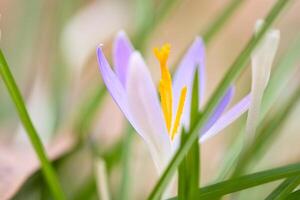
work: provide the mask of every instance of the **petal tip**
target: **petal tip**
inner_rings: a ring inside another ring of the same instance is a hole
[[[277,29],[272,29],[270,32],[270,37],[274,38],[275,39],[279,39],[280,37],[280,31]]]
[[[118,31],[117,35],[116,36],[117,38],[122,37],[127,37],[127,35],[125,31],[126,30],[121,29],[123,30]]]
[[[204,45],[204,42],[202,37],[201,36],[197,36],[194,40],[194,42],[200,44],[200,45]]]
[[[115,37],[114,41],[116,42],[114,42],[115,44],[114,43],[115,47],[117,43],[118,45],[118,42],[123,41],[124,41],[129,44],[130,44],[128,35],[127,34],[124,30],[119,30],[121,31],[118,31]]]
[[[103,49],[103,44],[99,44],[96,49],[97,55],[99,60],[103,55],[103,52],[102,47]]]

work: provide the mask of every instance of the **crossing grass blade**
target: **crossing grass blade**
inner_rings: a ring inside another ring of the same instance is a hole
[[[191,127],[190,133],[186,141],[182,146],[176,153],[164,172],[149,195],[148,199],[158,199],[164,190],[174,173],[177,168],[198,137],[199,132],[226,91],[229,86],[237,77],[245,67],[251,53],[259,43],[271,25],[279,15],[283,9],[291,0],[278,0],[273,7],[266,18],[264,26],[260,30],[255,37],[252,37],[246,46],[229,69],[215,91],[205,107],[203,114],[197,122],[195,126]]]
[[[300,176],[295,176],[297,177],[294,177],[287,179],[280,184],[275,190],[270,193],[266,199],[267,200],[278,200],[287,199],[287,198],[292,191],[300,184]]]
[[[286,199],[287,200],[299,200],[300,198],[300,189],[298,190],[297,190],[294,192],[293,192],[290,194],[289,195]]]
[[[294,177],[300,175],[300,163],[296,163],[282,167],[272,169],[243,176],[231,179],[207,186],[199,189],[199,199],[204,200],[208,200],[218,198],[222,196],[257,186],[289,177]],[[178,198],[176,197],[169,200],[175,200]]]

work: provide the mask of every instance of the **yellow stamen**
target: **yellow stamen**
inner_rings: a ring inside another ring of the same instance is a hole
[[[171,119],[170,119],[168,114],[169,112],[166,99],[166,94],[165,92],[166,90],[163,84],[162,83],[161,81],[159,87],[159,91],[161,98],[161,105],[163,112],[166,123],[167,129],[169,133],[171,126]]]
[[[173,98],[172,83],[172,78],[170,73],[168,69],[167,62],[170,52],[170,46],[169,44],[165,44],[161,49],[155,48],[154,49],[154,53],[160,63],[161,74],[161,78],[159,86],[159,91],[161,99],[161,105],[164,116],[167,129],[170,136],[172,140],[173,140],[179,126],[181,116],[183,112],[184,104],[186,98],[187,88],[185,87],[182,88],[179,102],[173,127],[173,129],[171,129],[172,123]]]
[[[183,111],[185,101],[187,92],[187,87],[183,87],[185,88],[182,88],[180,98],[178,105],[175,121],[174,123],[172,132],[171,137],[172,141],[174,138],[176,133],[179,126],[180,121]]]
[[[169,133],[171,129],[172,119],[172,103],[173,99],[172,84],[172,79],[170,73],[168,69],[167,62],[169,56],[170,50],[170,46],[169,44],[165,44],[160,50],[158,48],[154,48],[154,53],[160,63],[161,73],[161,77],[162,77],[160,81],[159,90],[161,98],[161,104],[165,119],[168,131]]]

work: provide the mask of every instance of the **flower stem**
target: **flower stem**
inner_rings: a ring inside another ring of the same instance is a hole
[[[203,126],[222,97],[225,93],[229,86],[238,76],[245,67],[247,63],[252,51],[254,50],[261,40],[271,25],[281,12],[286,5],[291,0],[278,0],[269,13],[265,20],[266,22],[259,32],[254,36],[250,40],[245,48],[240,54],[232,65],[229,70],[225,75],[223,79],[220,83],[205,107],[203,114],[195,126],[191,127],[190,133],[186,141],[182,146],[176,153],[172,159],[169,164],[152,191],[148,199],[158,199],[164,190],[177,168],[184,158],[187,153],[198,138],[199,132]]]
[[[37,133],[29,116],[25,106],[24,101],[17,86],[15,81],[3,54],[0,48],[0,74],[3,79],[9,93],[14,103],[19,115],[21,121],[26,131],[32,145],[40,161],[43,173],[46,181],[52,193],[54,198],[58,200],[62,200],[65,199],[64,195],[57,177],[55,172],[46,155],[45,150]]]

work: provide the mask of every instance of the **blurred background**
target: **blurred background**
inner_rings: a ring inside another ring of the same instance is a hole
[[[141,50],[150,68],[154,80],[158,80],[160,74],[159,67],[152,53],[153,48],[168,42],[172,45],[170,60],[170,66],[175,67],[182,54],[197,35],[205,34],[213,23],[232,2],[238,4],[224,25],[210,39],[206,46],[207,100],[225,73],[252,35],[256,20],[264,17],[276,0],[177,0],[171,1],[143,0],[0,0],[0,24],[1,34],[0,45],[5,55],[26,102],[30,115],[47,150],[49,157],[53,160],[63,187],[69,199],[98,199],[97,172],[100,160],[104,160],[107,172],[111,199],[127,199],[119,196],[125,192],[128,199],[143,199],[148,194],[158,177],[149,153],[140,137],[132,132],[122,114],[105,90],[99,73],[96,58],[96,46],[103,44],[106,55],[111,59],[111,49],[114,37],[119,30],[125,30],[137,48]],[[1,81],[0,88],[0,199],[48,199],[49,193],[38,166],[36,158],[5,87]],[[272,119],[272,113],[281,108],[291,95],[299,82],[300,40],[300,1],[294,1],[273,26],[281,31],[281,41],[272,72],[272,77],[279,66],[278,78],[273,83],[277,95],[267,116]],[[296,106],[280,128],[277,135],[260,158],[255,160],[249,171],[256,171],[300,161],[299,134],[300,127],[299,122],[300,107]],[[215,181],[228,154],[238,133],[245,123],[246,114],[220,134],[202,145],[202,177],[201,184],[205,185]],[[237,89],[233,104],[239,100],[250,91],[251,79],[251,70],[248,66],[236,82]],[[242,192],[241,199],[261,199],[276,186],[276,182],[250,191],[258,190],[251,196],[247,195],[248,190]]]

